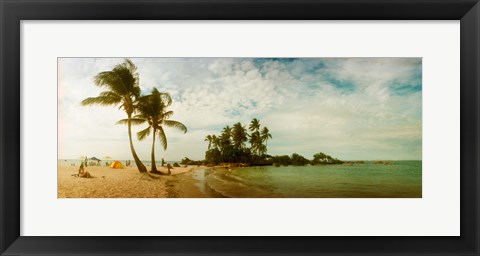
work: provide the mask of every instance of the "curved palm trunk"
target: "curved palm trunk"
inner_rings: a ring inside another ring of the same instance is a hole
[[[154,145],[155,146],[156,129],[153,129],[153,139],[151,153],[151,159],[152,165],[151,172],[154,173],[158,173],[158,171],[156,167],[155,158],[154,147],[155,149]]]
[[[132,139],[131,130],[131,115],[128,115],[128,132],[130,147],[135,163],[139,171],[139,172],[144,173],[142,172],[147,172],[147,170],[143,163],[142,163],[138,157],[134,148]]]

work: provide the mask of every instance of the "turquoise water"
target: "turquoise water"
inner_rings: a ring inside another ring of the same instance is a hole
[[[274,167],[274,166],[237,168],[230,170],[226,169],[206,170],[198,174],[208,187],[227,197],[260,198],[376,198],[422,198],[422,161],[396,161],[394,165],[375,164],[374,162],[366,162],[365,164],[341,165],[297,166]]]

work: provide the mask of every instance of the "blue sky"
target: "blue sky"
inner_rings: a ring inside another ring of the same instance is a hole
[[[153,87],[171,94],[174,102],[171,108],[175,113],[172,119],[180,121],[188,127],[187,135],[167,127],[168,149],[164,152],[158,144],[157,159],[178,160],[186,156],[193,159],[203,159],[208,144],[203,140],[207,134],[219,134],[224,126],[240,122],[245,125],[253,118],[260,118],[261,125],[270,128],[273,138],[268,144],[268,153],[273,155],[299,153],[310,159],[316,152],[323,152],[344,160],[361,159],[365,160],[386,159],[394,160],[421,159],[422,145],[422,58],[205,58],[131,58],[138,67],[142,92],[149,93]],[[77,158],[84,155],[102,157],[109,155],[116,159],[131,159],[126,126],[114,125],[117,120],[125,118],[125,114],[116,108],[96,106],[86,107],[80,106],[81,99],[98,95],[102,89],[94,86],[92,77],[102,71],[111,70],[114,65],[121,62],[123,58],[59,58],[59,110],[59,158]],[[150,155],[151,139],[142,142],[134,141],[138,153],[142,159],[148,160]],[[143,126],[134,127],[134,132],[141,130]]]

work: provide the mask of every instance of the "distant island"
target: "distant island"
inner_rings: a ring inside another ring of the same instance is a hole
[[[267,154],[268,148],[267,143],[272,137],[267,126],[261,128],[260,120],[254,118],[247,127],[238,122],[231,127],[227,125],[223,129],[220,135],[207,135],[204,140],[208,142],[208,149],[205,153],[205,160],[197,161],[192,160],[187,157],[183,158],[180,164],[189,165],[200,165],[213,166],[221,164],[227,164],[230,166],[264,166],[268,165],[279,166],[286,166],[290,165],[297,166],[301,166],[309,164],[318,165],[343,164],[343,161],[321,152],[313,155],[313,159],[310,160],[299,154],[295,153],[291,155],[272,156]]]

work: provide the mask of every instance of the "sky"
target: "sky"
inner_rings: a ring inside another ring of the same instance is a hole
[[[253,118],[259,119],[262,127],[267,125],[273,138],[268,141],[268,155],[290,155],[295,152],[311,159],[315,153],[322,152],[342,160],[422,160],[422,58],[209,58],[131,58],[138,68],[142,93],[147,94],[155,87],[160,91],[170,93],[173,100],[170,110],[174,111],[172,118],[185,124],[189,130],[186,134],[172,128],[165,128],[168,142],[167,151],[156,143],[156,158],[171,161],[178,161],[185,157],[197,160],[203,159],[209,143],[203,140],[207,134],[220,134],[224,126],[240,122],[246,127]],[[110,70],[117,64],[122,62],[124,58],[58,58],[58,159],[77,159],[82,156],[102,158],[108,156],[120,160],[133,159],[130,151],[126,125],[115,125],[116,121],[126,118],[126,113],[113,106],[81,106],[80,102],[87,97],[94,97],[106,89],[94,86],[93,77],[100,72]],[[139,141],[134,136],[135,149],[140,158],[148,161],[150,157],[152,137]],[[147,125],[133,126],[133,134],[143,129]]]

